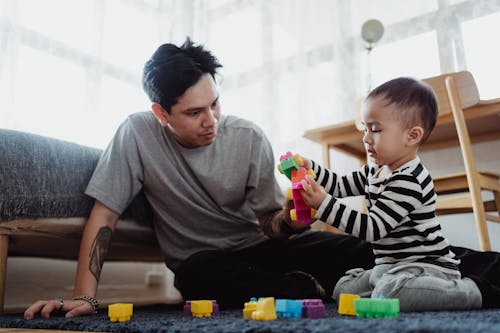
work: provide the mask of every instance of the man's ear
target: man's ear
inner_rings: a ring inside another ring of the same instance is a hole
[[[151,107],[154,115],[159,122],[162,126],[166,126],[168,124],[168,120],[166,116],[166,110],[158,103],[153,103]]]
[[[411,145],[418,145],[422,140],[424,133],[424,129],[420,126],[413,126],[408,132],[408,144]]]

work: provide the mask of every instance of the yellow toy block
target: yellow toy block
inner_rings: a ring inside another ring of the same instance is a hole
[[[213,309],[213,302],[209,300],[194,300],[196,301],[191,301],[191,308],[192,316],[200,318],[201,317],[209,317],[212,315]]]
[[[349,315],[356,316],[357,314],[354,307],[354,300],[360,298],[360,295],[354,294],[347,294],[341,293],[340,296],[339,300],[338,313],[344,315]]]
[[[276,320],[277,316],[275,306],[275,301],[274,297],[267,297],[265,298],[260,298],[257,302],[256,306],[256,310],[252,313],[252,319],[261,321]]]
[[[123,322],[128,321],[130,320],[133,313],[133,304],[131,303],[116,303],[108,306],[108,316],[111,322]]]
[[[257,301],[254,299],[252,299],[248,302],[246,302],[244,303],[243,316],[244,319],[252,319],[252,315],[254,311],[255,313]]]

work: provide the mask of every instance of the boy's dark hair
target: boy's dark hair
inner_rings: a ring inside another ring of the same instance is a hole
[[[150,60],[145,63],[143,71],[142,82],[144,90],[152,102],[159,103],[169,114],[171,111],[171,107],[176,104],[179,97],[183,95],[188,88],[197,83],[201,76],[207,73],[211,75],[214,79],[218,68],[222,66],[214,56],[201,45],[195,45],[188,37],[184,43],[179,47],[172,44],[163,44],[155,51]]]
[[[424,143],[431,133],[436,123],[438,112],[437,100],[434,92],[430,86],[419,80],[407,77],[401,77],[386,82],[376,88],[370,92],[367,98],[380,96],[387,100],[389,104],[394,104],[401,107],[400,114],[396,115],[398,119],[405,128],[410,128],[417,125],[421,126],[424,130],[424,134],[420,144]]]

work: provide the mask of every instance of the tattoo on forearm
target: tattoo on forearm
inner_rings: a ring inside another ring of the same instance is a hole
[[[94,239],[90,253],[89,270],[93,274],[97,281],[99,281],[100,276],[105,256],[107,252],[109,245],[112,233],[112,228],[105,226],[107,227],[101,227],[97,233],[96,238]]]

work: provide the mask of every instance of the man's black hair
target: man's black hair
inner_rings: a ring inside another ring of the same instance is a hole
[[[159,103],[169,114],[172,106],[176,104],[179,97],[183,95],[186,90],[198,82],[202,75],[209,73],[214,79],[218,68],[223,67],[212,54],[201,45],[195,45],[188,36],[186,40],[180,47],[169,43],[161,45],[144,65],[142,81],[144,90],[152,102]]]

